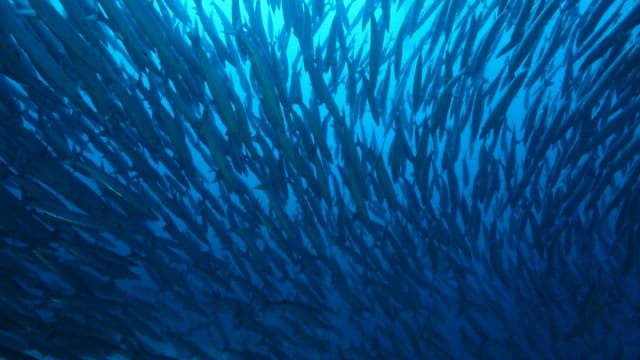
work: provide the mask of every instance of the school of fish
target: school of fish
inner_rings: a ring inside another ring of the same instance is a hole
[[[640,347],[640,1],[516,0],[435,0],[267,0],[0,0],[0,358],[15,359],[210,359],[473,359],[639,358]]]

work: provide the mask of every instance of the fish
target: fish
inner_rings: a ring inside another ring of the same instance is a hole
[[[169,1],[97,0],[48,2],[47,0],[0,2],[0,48],[0,267],[6,279],[0,285],[0,355],[9,358],[306,358],[496,358],[528,355],[535,358],[604,358],[612,356],[638,358],[637,294],[632,285],[637,277],[640,174],[638,4],[616,0],[586,6],[576,1],[411,2],[401,1]]]

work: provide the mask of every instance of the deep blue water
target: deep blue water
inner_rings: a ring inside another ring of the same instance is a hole
[[[0,358],[360,359],[503,359],[637,359],[640,355],[640,90],[639,1],[394,1],[388,0],[270,1],[0,0]]]

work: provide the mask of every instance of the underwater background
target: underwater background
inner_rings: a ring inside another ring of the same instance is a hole
[[[640,1],[502,0],[395,1],[389,0],[194,0],[0,0],[0,358],[13,359],[501,359],[638,359],[640,353]]]

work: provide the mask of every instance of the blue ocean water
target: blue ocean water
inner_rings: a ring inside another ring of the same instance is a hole
[[[242,0],[207,1],[157,0],[0,0],[0,357],[48,359],[157,358],[202,359],[433,359],[515,358],[520,359],[637,359],[640,355],[640,242],[640,50],[638,39],[639,1],[576,1]]]

